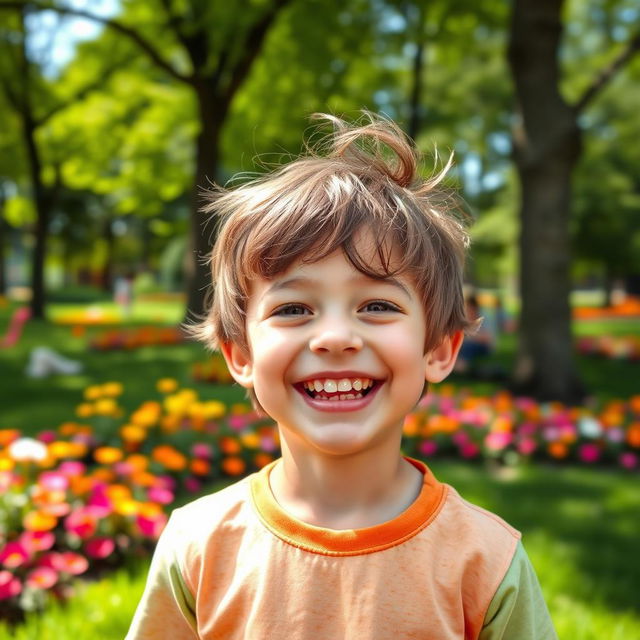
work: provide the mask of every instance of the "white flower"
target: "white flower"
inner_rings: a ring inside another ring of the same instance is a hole
[[[602,433],[602,427],[599,421],[591,416],[586,416],[579,419],[578,424],[579,431],[582,436],[589,438],[595,438],[599,437]]]
[[[31,461],[38,462],[43,460],[47,457],[48,451],[45,444],[32,438],[24,437],[16,440],[11,443],[8,448],[8,452],[11,458],[17,462],[26,462]]]

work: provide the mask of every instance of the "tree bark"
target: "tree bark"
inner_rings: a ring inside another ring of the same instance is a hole
[[[520,283],[521,303],[519,347],[513,379],[515,390],[530,394],[540,399],[573,402],[581,398],[583,390],[574,361],[569,299],[570,287],[570,252],[569,219],[571,196],[571,176],[581,151],[581,134],[574,109],[564,101],[559,91],[558,51],[562,34],[562,0],[516,0],[512,16],[509,58],[519,104],[513,136],[513,153],[521,188]]]

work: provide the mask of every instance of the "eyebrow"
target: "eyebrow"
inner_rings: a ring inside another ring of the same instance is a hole
[[[314,285],[317,281],[312,278],[298,276],[274,282],[266,291],[265,295],[285,289],[294,289],[306,287],[310,285]],[[355,284],[378,283],[392,285],[404,293],[407,297],[411,297],[409,290],[400,280],[391,276],[376,278],[372,278],[363,274],[360,276],[355,276],[349,280]]]

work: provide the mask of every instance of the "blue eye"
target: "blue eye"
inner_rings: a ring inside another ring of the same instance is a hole
[[[379,300],[375,300],[367,303],[361,308],[361,311],[372,313],[399,312],[400,308],[394,304],[387,301]]]
[[[299,316],[308,315],[311,313],[308,308],[301,304],[296,304],[292,303],[290,304],[282,305],[274,310],[273,315],[280,316]]]

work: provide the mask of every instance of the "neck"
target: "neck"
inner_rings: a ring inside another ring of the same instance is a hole
[[[400,455],[399,443],[388,443],[383,447],[345,456],[310,454],[306,448],[298,446],[282,438],[282,461],[272,471],[270,480],[272,492],[282,508],[306,523],[332,529],[356,529],[377,525],[397,517],[415,500],[420,492],[423,480],[420,472]]]

